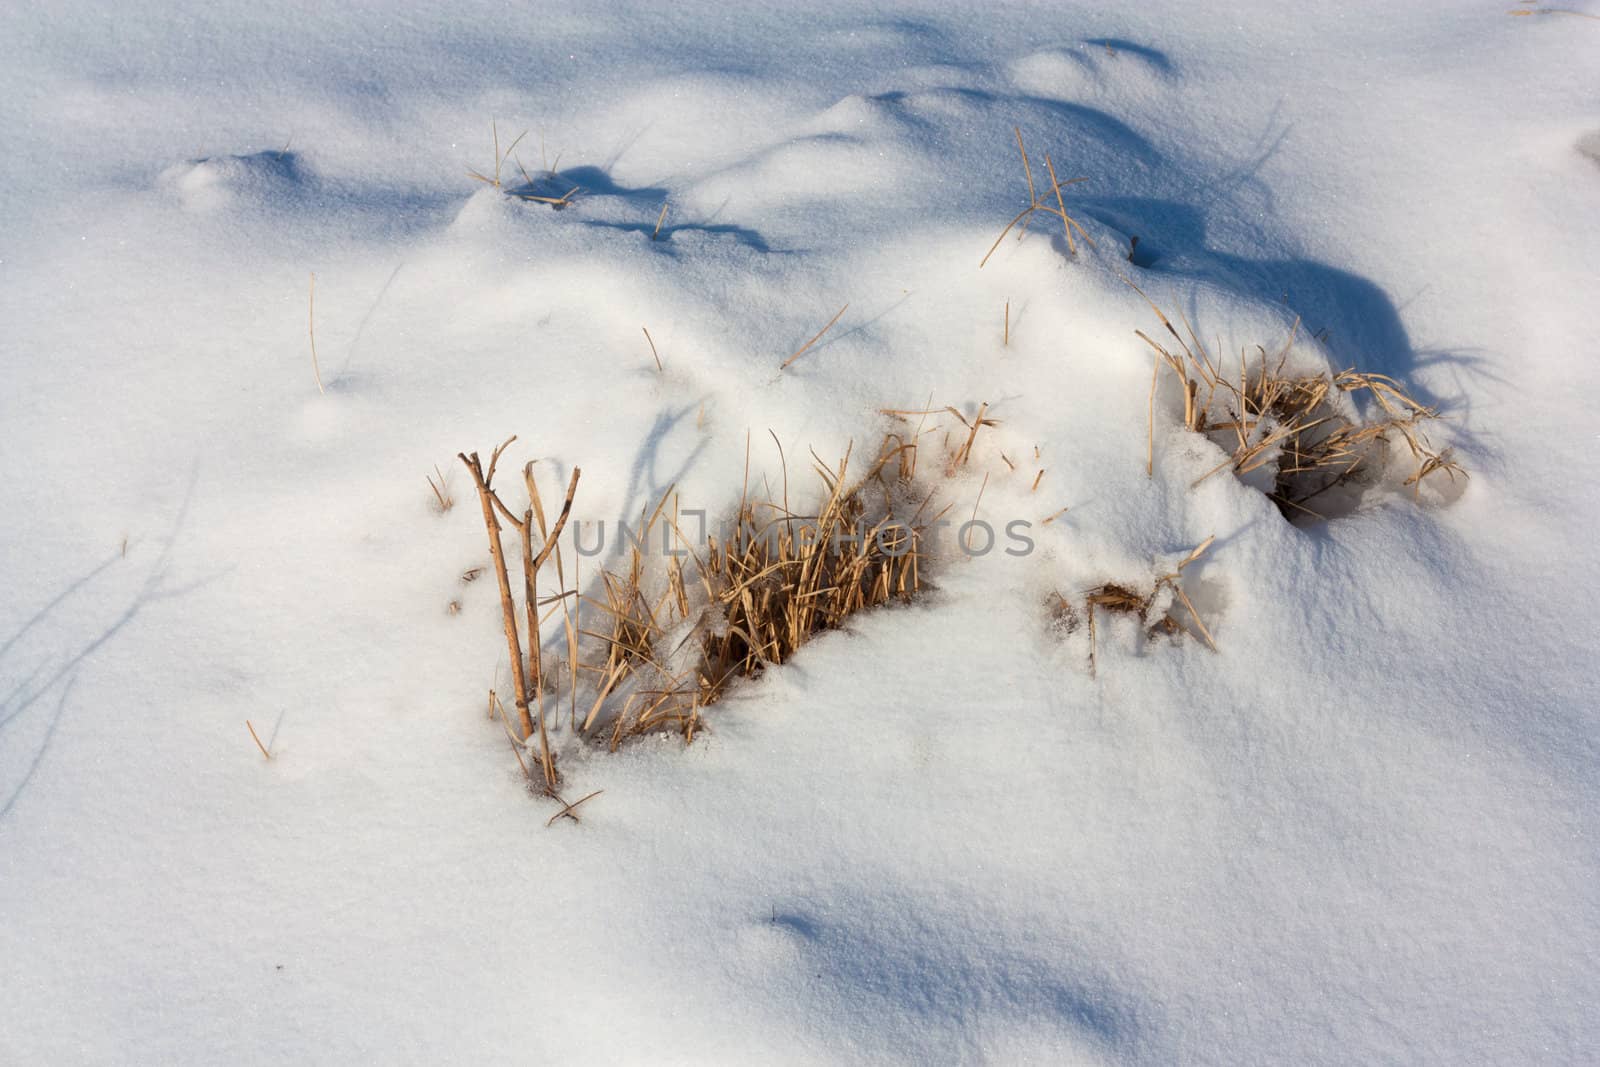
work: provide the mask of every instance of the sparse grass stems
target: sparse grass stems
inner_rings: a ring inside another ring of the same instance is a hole
[[[476,453],[457,455],[471,474],[478,492],[500,594],[502,617],[515,688],[514,697],[522,730],[522,742],[529,745],[536,735],[545,791],[554,797],[560,780],[549,743],[542,698],[543,682],[539,651],[537,577],[539,569],[550,556],[569,515],[581,472],[574,467],[563,508],[553,533],[545,537],[543,513],[539,507],[537,531],[543,541],[536,554],[533,545],[538,494],[531,461],[523,470],[531,502],[520,518],[511,512],[493,489],[493,480],[499,459],[514,436],[496,448],[485,471]],[[514,595],[501,536],[500,517],[504,518],[518,534],[521,550],[524,601],[531,661],[524,664]],[[535,695],[538,699],[536,719],[532,707]]]
[[[325,394],[325,390],[321,376],[315,341],[315,320],[314,309],[315,287],[315,275],[313,272],[310,276],[308,295],[308,330],[310,346],[310,351],[315,381],[319,390],[319,394]]]
[[[449,512],[453,507],[455,502],[452,494],[449,489],[445,475],[435,464],[433,476],[424,474],[434,499],[433,506],[440,515]]]
[[[526,130],[519,134],[502,153],[500,146],[497,123],[492,121],[491,125],[494,156],[493,166],[488,174],[469,168],[467,172],[468,176],[501,192],[519,199],[547,204],[558,209],[569,205],[575,196],[581,192],[581,187],[574,185],[562,196],[549,196],[536,193],[536,181],[515,155],[515,149],[527,134]],[[504,165],[508,160],[514,162],[523,179],[524,185],[512,188],[507,187],[503,180]],[[553,179],[555,172],[547,166],[546,171]]]
[[[502,169],[505,162],[512,157],[516,147],[526,135],[526,130],[515,138],[503,153],[500,148],[497,122],[492,120],[491,127],[494,153],[492,170],[489,175],[474,169],[468,169],[467,174],[475,180],[488,184],[497,189],[502,189]]]
[[[1036,187],[1030,160],[1019,127],[1013,129],[1024,169],[1030,204],[1016,215],[1006,226],[980,262],[980,269],[988,262],[1007,234],[1020,225],[1018,239],[1025,233],[1032,216],[1038,211],[1061,219],[1069,254],[1076,256],[1077,249],[1074,231],[1094,248],[1095,241],[1066,210],[1062,191],[1065,187],[1088,181],[1087,176],[1063,180],[1058,178],[1051,157],[1047,154],[1044,159],[1051,186],[1042,194]]]

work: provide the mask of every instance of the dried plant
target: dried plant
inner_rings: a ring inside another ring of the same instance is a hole
[[[858,611],[914,597],[922,588],[922,507],[906,521],[896,518],[911,489],[897,474],[908,447],[889,440],[864,476],[851,480],[849,453],[833,468],[812,457],[824,494],[814,515],[790,510],[785,469],[783,497],[751,498],[747,479],[727,534],[708,536],[702,549],[688,544],[664,496],[633,541],[622,571],[602,573],[602,598],[582,598],[609,622],[604,631],[580,631],[601,644],[605,659],[579,669],[592,676],[595,692],[580,729],[604,735],[613,748],[632,736],[672,729],[691,741],[701,726],[702,710],[722,699],[733,680],[759,675],[768,664],[782,664],[816,634],[836,628]],[[653,577],[642,549],[662,527],[686,555],[670,557]]]
[[[1025,174],[1029,197],[1029,205],[1016,215],[1002,231],[978,265],[980,269],[986,264],[1009,232],[1020,225],[1019,238],[1025,233],[1032,215],[1039,211],[1061,219],[1069,253],[1075,256],[1077,251],[1074,231],[1094,248],[1095,241],[1066,210],[1061,190],[1068,186],[1088,181],[1088,177],[1078,177],[1063,181],[1058,179],[1051,157],[1047,154],[1044,159],[1050,180],[1049,188],[1042,194],[1036,187],[1029,157],[1019,127],[1014,130]],[[1054,207],[1049,201],[1054,198]]]
[[[1057,628],[1064,633],[1075,632],[1081,620],[1086,620],[1090,647],[1089,660],[1091,676],[1097,673],[1096,611],[1130,616],[1136,619],[1150,637],[1161,635],[1176,636],[1191,632],[1171,613],[1172,602],[1181,603],[1202,639],[1213,652],[1218,649],[1208,628],[1179,581],[1184,569],[1199,559],[1213,545],[1214,537],[1209,537],[1180,560],[1171,572],[1159,575],[1144,583],[1106,582],[1082,594],[1082,612],[1060,592],[1053,594],[1052,616]],[[1163,591],[1171,591],[1172,599],[1162,598]]]
[[[497,123],[491,122],[494,156],[494,164],[489,175],[469,167],[467,174],[474,180],[485,183],[509,196],[524,200],[548,204],[557,209],[567,206],[582,189],[574,184],[563,196],[555,197],[537,193],[535,180],[515,156],[515,149],[527,133],[526,129],[514,139],[504,152],[500,151]],[[508,159],[513,161],[522,175],[525,184],[512,188],[505,185],[502,179],[504,165]],[[547,169],[547,173],[555,178],[555,171]]]
[[[1517,17],[1555,15],[1566,15],[1595,20],[1600,20],[1600,15],[1583,12],[1571,9],[1547,7],[1529,7],[1510,10],[1509,15]]]
[[[496,466],[510,439],[495,450],[485,470],[476,453],[460,455],[478,490],[500,602],[519,728],[515,729],[491,692],[491,714],[498,710],[532,787],[558,800],[559,779],[544,707],[547,688],[560,706],[562,677],[545,669],[542,629],[558,609],[562,614],[572,732],[615,748],[631,737],[673,730],[691,742],[702,727],[703,710],[721,699],[733,682],[785,661],[816,634],[840,627],[854,612],[914,597],[922,588],[925,497],[907,520],[896,517],[910,508],[915,449],[890,436],[866,473],[852,479],[849,453],[832,468],[813,457],[823,493],[814,515],[790,510],[785,462],[782,497],[750,495],[748,475],[728,532],[695,545],[682,535],[672,488],[639,521],[618,564],[601,572],[589,593],[567,587],[557,545],[570,513],[579,475],[575,468],[560,516],[548,531],[530,463],[523,469],[530,503],[519,518],[500,498],[493,485]],[[523,583],[519,592],[510,575],[502,523],[509,524],[520,540]],[[541,599],[537,585],[541,567],[553,559],[561,590]],[[657,556],[645,550],[658,539],[673,552]],[[537,775],[522,758],[524,748],[538,755]]]
[[[424,475],[434,498],[434,505],[438,513],[443,514],[448,512],[453,508],[455,501],[449,490],[446,476],[435,464],[434,475]]]
[[[273,755],[267,747],[261,740],[254,728],[252,723],[247,719],[246,722],[247,728],[252,738],[265,759],[269,761],[273,759]]]
[[[319,390],[319,394],[325,394],[325,389],[321,378],[319,362],[315,342],[315,314],[314,310],[315,288],[315,274],[311,273],[308,290],[308,330],[311,359],[315,381]]]
[[[475,169],[468,169],[467,174],[475,180],[491,185],[494,189],[502,189],[502,168],[507,159],[511,158],[517,145],[526,135],[526,129],[515,138],[503,153],[500,149],[497,122],[492,121],[491,125],[494,154],[494,161],[491,174],[485,174]]]
[[[500,595],[503,622],[515,688],[514,697],[522,730],[521,742],[527,744],[537,734],[546,791],[554,797],[559,778],[549,743],[542,698],[543,684],[539,652],[540,629],[537,614],[537,576],[540,567],[547,561],[568,518],[581,471],[574,467],[562,511],[555,527],[535,554],[533,547],[536,490],[529,463],[525,469],[525,479],[530,488],[530,505],[519,518],[506,507],[493,489],[493,480],[502,451],[515,440],[514,435],[495,449],[485,472],[477,453],[457,455],[471,473],[478,492]],[[524,585],[523,595],[532,660],[526,666],[522,654],[515,599],[509,576],[497,513],[508,521],[519,535]],[[537,721],[531,708],[536,692],[539,696]],[[543,516],[540,508],[539,529],[543,533]]]
[[[848,309],[850,303],[846,303],[821,330],[807,341],[796,351],[780,364],[780,370],[785,369],[807,351],[831,329]]]
[[[1273,488],[1267,493],[1287,518],[1324,519],[1309,503],[1338,487],[1358,483],[1379,473],[1387,457],[1389,444],[1396,436],[1406,445],[1417,468],[1404,482],[1418,495],[1422,481],[1434,473],[1467,477],[1448,448],[1435,451],[1420,425],[1439,416],[1436,411],[1411,397],[1397,379],[1348,369],[1339,373],[1299,374],[1285,372],[1299,323],[1275,356],[1258,347],[1254,367],[1241,352],[1237,378],[1230,377],[1212,357],[1184,317],[1187,341],[1154,303],[1145,297],[1177,348],[1177,352],[1139,330],[1134,331],[1155,353],[1151,384],[1147,471],[1153,474],[1155,393],[1161,366],[1168,367],[1183,389],[1185,429],[1205,434],[1229,451],[1229,458],[1196,480],[1195,486],[1226,468],[1242,476],[1273,465]],[[1376,411],[1363,420],[1343,397],[1367,396]]]

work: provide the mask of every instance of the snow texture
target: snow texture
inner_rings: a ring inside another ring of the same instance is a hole
[[[1581,1063],[1600,1047],[1600,791],[1594,651],[1600,437],[1590,366],[1600,227],[1600,23],[1479,4],[917,6],[880,3],[782,5],[246,4],[8,3],[0,13],[0,590],[0,1060],[13,1063],[436,1062]],[[537,459],[547,498],[581,465],[577,516],[588,522],[634,517],[669,485],[713,512],[736,501],[750,433],[754,476],[781,477],[769,428],[791,458],[876,444],[889,409],[931,402],[998,419],[942,498],[995,524],[1030,519],[1036,552],[945,561],[930,595],[823,637],[713,710],[701,740],[650,739],[613,756],[555,735],[583,823],[528,795],[483,695],[506,668],[494,582],[459,577],[488,561],[480,518],[455,454],[520,434],[507,463]],[[1472,474],[1412,496],[1395,473],[1328,525],[1291,527],[1258,488],[1225,474],[1191,485],[1225,453],[1184,428],[1175,384],[1157,394],[1153,479],[1145,470],[1153,313],[1124,275],[1223,354],[1281,345],[1298,317],[1297,360],[1395,375],[1448,416],[1433,433]],[[1051,627],[1050,593],[1151,580],[1211,534],[1217,542],[1184,578],[1221,651],[1103,619],[1094,677],[1085,634]],[[1078,184],[1063,193],[1096,243],[1072,256],[1048,219],[977,264],[1027,194],[1012,128]],[[491,119],[542,196],[585,190],[563,209],[511,198],[465,174],[492,167]],[[459,506],[437,515],[422,477],[439,465]],[[839,324],[785,371],[778,365],[847,302]],[[314,382],[306,334],[312,272],[321,380]]]

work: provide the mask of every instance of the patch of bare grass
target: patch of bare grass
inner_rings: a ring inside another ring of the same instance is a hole
[[[817,488],[812,512],[791,508],[786,462],[781,495],[751,492],[748,475],[732,520],[697,544],[684,534],[671,488],[629,534],[627,550],[584,589],[575,579],[570,590],[557,545],[572,508],[580,473],[574,469],[558,520],[547,529],[531,462],[523,469],[528,502],[518,515],[493,487],[496,468],[508,441],[495,450],[486,468],[476,453],[460,455],[477,488],[499,593],[502,625],[512,668],[512,717],[491,693],[491,713],[497,712],[533,788],[558,800],[560,780],[551,734],[564,694],[570,732],[614,750],[630,738],[670,731],[690,742],[703,727],[703,713],[738,683],[788,660],[813,637],[841,627],[858,612],[915,598],[925,587],[923,534],[935,517],[925,517],[930,496],[915,499],[915,447],[890,438],[863,472],[853,473],[851,452],[831,466],[812,453]],[[565,656],[546,656],[543,630],[560,611]],[[540,596],[540,571],[549,563],[556,567],[557,592]],[[501,534],[509,525],[521,553],[509,552]],[[656,543],[672,553],[649,551]]]
[[[1052,595],[1051,613],[1055,625],[1062,633],[1072,633],[1086,623],[1088,633],[1090,674],[1097,674],[1097,613],[1133,617],[1144,631],[1147,638],[1197,636],[1214,652],[1218,649],[1209,629],[1180,582],[1184,569],[1202,557],[1212,545],[1214,538],[1209,537],[1168,572],[1137,582],[1107,582],[1081,593],[1076,603],[1059,592]],[[1181,604],[1188,625],[1176,612]]]
[[[1271,478],[1266,492],[1287,519],[1322,520],[1333,510],[1322,505],[1338,491],[1355,489],[1374,481],[1385,468],[1395,442],[1405,445],[1415,468],[1403,482],[1418,497],[1424,480],[1442,474],[1452,483],[1467,477],[1449,448],[1434,449],[1423,426],[1439,417],[1436,410],[1419,402],[1393,377],[1349,369],[1336,373],[1297,373],[1288,364],[1298,331],[1294,330],[1276,355],[1258,347],[1253,359],[1241,352],[1236,376],[1207,350],[1185,318],[1186,339],[1153,302],[1146,298],[1168,335],[1165,345],[1140,330],[1134,331],[1155,353],[1151,382],[1147,469],[1153,474],[1155,396],[1161,367],[1166,366],[1182,387],[1184,428],[1207,436],[1230,453],[1227,459],[1194,481],[1195,486],[1228,468],[1243,479],[1262,472]],[[1358,411],[1357,398],[1366,400],[1366,413]]]

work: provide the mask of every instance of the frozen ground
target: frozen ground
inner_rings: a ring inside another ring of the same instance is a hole
[[[969,11],[871,4],[524,9],[463,1],[437,15],[368,5],[7,5],[0,14],[0,590],[0,1058],[10,1062],[1290,1062],[1579,1063],[1600,1044],[1595,628],[1598,425],[1590,355],[1600,270],[1600,23],[1569,16],[1510,18],[1501,4],[1162,3]],[[482,698],[505,661],[492,582],[458,582],[487,552],[456,453],[520,434],[514,462],[543,456],[548,485],[581,464],[580,517],[630,516],[670,483],[711,508],[737,496],[747,431],[827,456],[883,432],[877,411],[929,400],[1000,419],[944,498],[999,523],[1069,508],[1027,557],[951,561],[919,604],[863,617],[717,708],[701,741],[645,743],[611,757],[557,736],[575,791],[604,788],[575,826],[529,795]],[[1158,404],[1154,479],[1145,476],[1149,312],[1121,272],[1227,352],[1281,342],[1296,314],[1327,339],[1301,356],[1403,377],[1449,416],[1437,433],[1473,475],[1464,494],[1372,492],[1356,513],[1304,530],[1231,475],[1190,487],[1223,453],[1180,429],[1173,389]],[[1046,596],[1153,573],[1214,533],[1193,585],[1221,652],[1104,626],[1096,678],[1082,636],[1051,631]],[[1068,193],[1100,247],[1072,259],[1050,226],[977,262],[1026,196],[1010,130],[1087,182]],[[532,172],[547,166],[589,194],[565,211],[510,200],[464,174],[491,165],[490,118]],[[422,478],[439,463],[462,506],[436,516]],[[311,271],[325,396],[313,382],[305,333]],[[839,325],[785,372],[777,365],[848,301]],[[667,370],[658,376],[639,328],[649,326]]]

